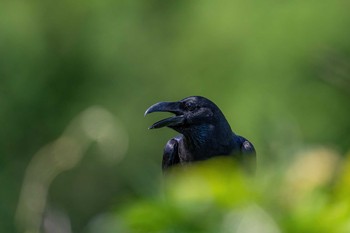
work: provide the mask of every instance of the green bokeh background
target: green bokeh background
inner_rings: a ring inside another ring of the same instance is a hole
[[[158,114],[144,118],[143,113],[148,106],[158,101],[178,100],[191,95],[203,95],[214,101],[224,112],[234,131],[250,139],[258,150],[258,161],[261,168],[279,168],[297,151],[316,146],[331,148],[344,157],[350,147],[350,25],[349,2],[344,0],[300,1],[223,1],[162,1],[158,0],[140,1],[99,0],[77,1],[37,1],[0,0],[0,144],[0,232],[15,232],[22,227],[14,218],[27,168],[36,153],[46,145],[58,139],[81,113],[93,106],[98,106],[112,116],[118,126],[116,132],[127,139],[119,141],[128,150],[112,162],[105,162],[96,142],[91,142],[81,159],[75,166],[55,176],[48,188],[47,204],[69,216],[72,232],[90,232],[87,227],[94,217],[109,211],[120,211],[119,206],[126,202],[130,203],[158,193],[162,179],[160,167],[162,148],[166,141],[176,133],[169,130],[148,131],[147,127],[162,116]],[[110,152],[118,154],[118,145]]]

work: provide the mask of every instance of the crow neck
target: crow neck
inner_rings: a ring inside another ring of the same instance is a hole
[[[222,154],[222,155],[226,154],[230,152],[230,147],[232,143],[232,133],[231,129],[229,125],[216,125],[218,126],[210,125],[200,125],[192,127],[187,131],[183,132],[186,142],[187,146],[192,152],[194,160],[199,160],[208,158],[214,155]]]

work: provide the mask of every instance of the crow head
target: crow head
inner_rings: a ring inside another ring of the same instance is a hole
[[[224,127],[230,129],[230,128],[224,116],[218,107],[211,101],[203,97],[197,96],[191,96],[176,102],[160,102],[153,105],[146,110],[145,115],[154,112],[169,112],[174,114],[174,116],[161,120],[155,123],[148,128],[152,129],[164,127],[166,126],[186,135],[193,134],[197,131],[201,131],[201,133],[216,128]]]

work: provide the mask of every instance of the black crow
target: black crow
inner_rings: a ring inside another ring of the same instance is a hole
[[[164,149],[162,165],[163,171],[172,166],[178,164],[185,164],[197,161],[205,160],[217,156],[230,155],[246,168],[249,170],[255,170],[256,156],[254,146],[247,139],[232,132],[231,128],[225,117],[219,108],[211,101],[206,98],[199,96],[191,96],[176,102],[160,102],[153,105],[146,110],[145,115],[155,112],[169,112],[174,114],[174,116],[161,120],[153,124],[149,129],[161,128],[166,126],[177,131],[181,134],[173,138],[168,141]]]

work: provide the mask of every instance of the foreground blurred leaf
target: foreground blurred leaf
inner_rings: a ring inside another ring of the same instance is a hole
[[[264,232],[268,233],[277,232],[322,232],[327,233],[331,232],[344,233],[349,229],[350,211],[348,186],[346,184],[349,178],[342,176],[347,174],[348,160],[339,174],[338,169],[340,158],[334,151],[323,148],[317,148],[300,153],[280,176],[284,178],[279,182],[274,181],[274,178],[263,175],[253,177],[249,176],[242,171],[229,159],[214,159],[204,162],[175,169],[164,178],[164,191],[158,196],[149,199],[137,201],[120,213],[129,232],[230,232],[245,233]],[[334,186],[332,181],[340,175],[341,179]],[[266,179],[270,180],[266,187]],[[272,201],[271,197],[276,197]]]

